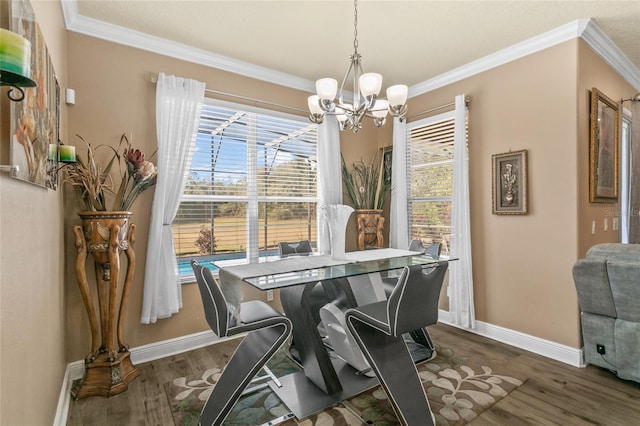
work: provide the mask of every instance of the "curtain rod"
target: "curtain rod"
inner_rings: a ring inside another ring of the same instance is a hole
[[[408,119],[412,119],[419,116],[427,114],[431,112],[435,111],[455,105],[455,101],[447,104],[435,107],[425,111],[418,113],[415,114],[406,118]],[[470,97],[466,95],[465,100],[465,105],[468,105],[470,101]]]
[[[280,108],[287,109],[295,111],[302,112],[308,115],[308,111],[306,110],[281,104],[268,101],[264,101],[259,99],[229,93],[207,88],[205,88],[205,92],[221,96],[229,97],[239,99],[247,102],[251,102],[255,103],[256,108],[260,104],[274,106]],[[157,75],[151,74],[150,81],[155,84],[157,83]]]

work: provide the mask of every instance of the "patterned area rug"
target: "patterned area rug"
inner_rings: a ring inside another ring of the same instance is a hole
[[[417,368],[438,425],[456,426],[466,424],[523,383],[521,379],[496,372],[488,365],[476,364],[468,357],[457,357],[451,349],[437,347],[437,355],[433,360],[419,364]],[[389,426],[399,424],[388,401],[385,393],[379,386],[352,398],[337,407],[329,409],[305,419],[290,419],[280,424],[287,426],[340,426],[363,425],[363,418],[368,425]],[[194,426],[198,424],[199,414],[213,387],[220,376],[222,364],[192,377],[180,377],[164,385],[176,426]],[[264,424],[289,412],[287,408],[270,389],[266,387],[241,398],[224,424],[234,426],[254,426]],[[296,371],[298,367],[281,351],[267,364],[277,377]]]

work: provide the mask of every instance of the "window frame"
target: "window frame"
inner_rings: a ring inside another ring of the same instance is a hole
[[[255,127],[260,117],[277,118],[301,123],[300,129],[311,129],[315,134],[315,154],[306,158],[311,159],[315,156],[316,166],[316,173],[315,177],[316,189],[315,196],[271,196],[258,193],[259,184],[258,175],[258,159],[259,143],[257,139],[248,137],[242,143],[246,144],[248,154],[246,159],[247,179],[246,195],[185,194],[181,195],[180,205],[185,201],[201,201],[213,203],[224,202],[240,202],[246,204],[245,212],[246,244],[245,257],[240,259],[247,259],[252,262],[257,262],[260,256],[259,245],[260,231],[264,226],[261,222],[261,214],[258,207],[263,203],[276,203],[280,202],[297,203],[316,203],[312,210],[316,211],[319,200],[317,184],[320,172],[317,166],[318,151],[317,124],[310,123],[306,117],[258,107],[251,106],[210,98],[205,98],[205,104],[244,113],[250,116],[246,125]],[[181,283],[193,283],[195,278],[191,270],[188,274],[182,274],[178,271],[179,278]],[[176,255],[178,266],[185,261],[183,257]],[[316,237],[319,224],[319,219],[316,214],[315,223]],[[256,127],[248,128],[247,134],[252,134]],[[190,163],[187,173],[192,172]],[[212,270],[213,274],[217,276],[217,270]],[[200,255],[193,258],[208,256],[209,255]],[[202,120],[202,114],[197,120]],[[198,129],[203,125],[199,124]]]
[[[407,201],[407,220],[409,236],[409,240],[416,239],[420,239],[419,236],[414,234],[415,222],[412,213],[412,203],[423,203],[427,202],[440,203],[448,203],[450,212],[453,205],[453,176],[454,172],[453,141],[453,133],[455,125],[455,110],[451,110],[446,112],[421,119],[413,122],[407,123],[406,133],[407,165],[406,169]],[[412,164],[412,149],[416,149],[411,142],[416,139],[411,137],[412,132],[419,128],[432,126],[446,122],[451,122],[446,126],[450,127],[451,139],[450,138],[451,150],[451,157],[437,164],[452,164],[452,167],[449,178],[451,182],[450,195],[446,196],[435,196],[427,195],[413,196],[411,189],[411,185],[415,180],[415,176],[412,176],[412,169],[419,166],[423,168],[437,165],[435,164]],[[454,231],[452,227],[451,217],[449,217],[448,223],[440,227],[448,228],[448,232],[443,234],[443,238],[435,242],[440,242],[442,245],[442,256],[447,257],[450,252],[451,235]],[[468,146],[468,136],[467,138],[467,148]]]

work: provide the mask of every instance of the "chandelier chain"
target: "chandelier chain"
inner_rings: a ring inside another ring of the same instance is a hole
[[[354,50],[356,55],[358,52],[358,32],[357,27],[358,23],[357,6],[357,0],[354,0]]]

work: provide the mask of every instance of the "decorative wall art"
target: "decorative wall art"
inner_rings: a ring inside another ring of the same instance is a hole
[[[10,4],[11,30],[25,38],[31,42],[31,79],[37,83],[36,87],[25,89],[25,99],[19,102],[11,102],[11,123],[10,127],[11,143],[11,164],[20,167],[15,178],[52,189],[57,189],[59,133],[59,88],[51,59],[47,47],[30,2],[26,0],[12,0]]]
[[[492,186],[493,214],[502,215],[522,215],[527,214],[528,210],[527,193],[527,150],[516,151],[492,155]]]
[[[589,201],[593,203],[615,203],[618,199],[618,180],[619,108],[617,104],[597,89],[592,87],[591,96],[590,121],[590,148]]]

